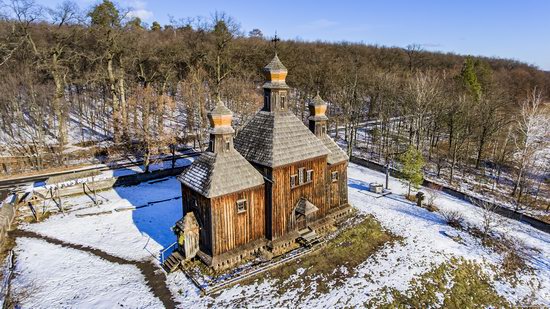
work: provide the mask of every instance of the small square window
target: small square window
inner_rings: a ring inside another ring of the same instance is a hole
[[[242,213],[246,211],[247,207],[247,200],[245,199],[239,199],[241,200],[237,200],[236,204],[237,208],[237,213]]]
[[[306,175],[306,182],[311,182],[312,180],[312,178],[313,170],[307,170]]]
[[[331,173],[331,178],[332,182],[334,182],[338,181],[339,177],[339,175],[337,171],[335,171]]]

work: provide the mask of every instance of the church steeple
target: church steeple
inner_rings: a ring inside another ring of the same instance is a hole
[[[310,130],[317,136],[321,136],[327,133],[327,125],[328,117],[326,116],[327,104],[320,96],[318,91],[317,94],[314,98],[308,105],[310,116],[308,117]]]
[[[266,78],[266,81],[263,86],[264,90],[264,105],[263,110],[272,112],[275,111],[283,111],[288,109],[288,90],[289,88],[285,81],[288,71],[279,59],[276,53],[274,57],[269,64],[264,67],[263,71]]]
[[[211,127],[209,132],[210,134],[210,142],[208,151],[216,153],[230,151],[233,147],[233,140],[234,130],[231,125],[233,113],[225,105],[219,98],[215,108],[208,113],[208,117]]]

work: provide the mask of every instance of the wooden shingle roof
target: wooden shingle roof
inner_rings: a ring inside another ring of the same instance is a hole
[[[329,150],[330,152],[327,159],[327,163],[332,165],[333,164],[339,163],[345,161],[349,159],[347,155],[334,141],[331,137],[326,134],[324,134],[319,138],[323,143]]]
[[[305,160],[329,154],[330,152],[318,138],[290,111],[278,111],[274,112],[260,111],[249,121],[244,126],[236,136],[234,141],[235,147],[247,160],[264,166],[275,167]]]
[[[308,200],[307,199],[302,197],[298,202],[297,204],[296,211],[297,213],[302,214],[306,216],[316,212],[317,210],[318,212],[318,208]]]
[[[287,69],[282,63],[278,57],[278,56],[276,53],[274,57],[264,68],[264,71],[268,71],[277,70],[287,71]]]
[[[205,152],[194,161],[191,166],[184,171],[178,178],[179,181],[193,190],[205,197],[210,198],[219,196],[255,187],[265,183],[262,175],[234,149],[231,150],[217,153]]]

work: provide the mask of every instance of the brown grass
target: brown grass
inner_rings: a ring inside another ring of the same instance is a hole
[[[513,285],[517,281],[520,273],[523,272],[532,272],[534,271],[526,262],[528,255],[528,249],[526,245],[516,240],[512,240],[503,236],[497,236],[490,234],[485,235],[481,230],[475,227],[470,227],[465,230],[473,236],[479,238],[484,246],[493,250],[498,253],[503,255],[503,261],[499,268],[495,270],[503,276],[510,280]]]
[[[411,286],[407,292],[401,292],[394,289],[387,289],[378,297],[365,305],[365,307],[390,308],[435,308],[439,307],[446,308],[485,308],[489,307],[498,308],[512,308],[511,304],[498,294],[492,286],[490,278],[482,272],[481,266],[473,262],[462,259],[453,258],[449,262],[439,265],[411,282]]]
[[[312,292],[323,294],[327,293],[329,289],[341,286],[345,279],[353,275],[358,265],[362,263],[382,246],[386,243],[396,241],[397,237],[382,229],[379,223],[371,216],[367,216],[359,223],[346,229],[320,249],[276,268],[272,269],[261,275],[264,279],[275,279],[278,287],[278,293],[282,296],[288,289],[296,289],[300,287],[306,287],[301,295],[306,295]],[[304,270],[295,278],[289,281],[290,276],[297,275],[299,269]],[[245,286],[258,278],[252,278],[244,282]]]

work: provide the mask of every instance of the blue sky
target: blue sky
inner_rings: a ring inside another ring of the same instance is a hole
[[[146,22],[158,21],[163,25],[170,22],[170,17],[179,18],[199,16],[208,17],[215,11],[222,11],[237,19],[245,33],[256,27],[267,36],[272,36],[276,31],[282,39],[291,39],[363,42],[369,44],[404,47],[410,44],[420,44],[427,50],[517,59],[550,71],[550,0],[536,0],[498,1],[494,0],[478,1],[469,0],[457,1],[435,0],[355,1],[341,0],[326,1],[322,0],[312,1],[287,0],[267,1],[217,1],[197,0],[163,1],[141,0],[121,0],[116,2],[122,7],[130,7],[134,15],[139,16]],[[88,0],[76,0],[81,8],[88,8],[100,1]],[[61,1],[57,0],[41,0],[42,5],[52,6]]]

